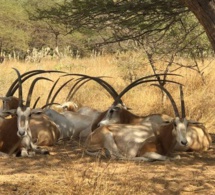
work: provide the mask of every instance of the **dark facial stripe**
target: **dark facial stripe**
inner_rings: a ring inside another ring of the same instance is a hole
[[[25,126],[26,117],[23,115],[20,117],[20,125],[21,127]]]

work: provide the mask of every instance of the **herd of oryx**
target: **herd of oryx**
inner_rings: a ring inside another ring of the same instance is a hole
[[[32,156],[36,154],[49,154],[48,150],[40,146],[53,146],[61,140],[75,140],[80,142],[83,146],[85,153],[92,156],[104,155],[109,158],[142,161],[147,161],[173,159],[178,159],[181,157],[173,153],[176,151],[208,151],[212,146],[211,138],[204,125],[197,121],[191,121],[186,118],[183,94],[183,87],[180,83],[170,80],[165,81],[177,85],[180,92],[181,104],[180,112],[171,94],[163,85],[157,84],[157,77],[163,74],[145,76],[133,82],[127,86],[119,93],[107,82],[101,77],[96,77],[80,74],[73,74],[52,70],[34,70],[21,74],[17,69],[13,68],[17,76],[9,88],[5,96],[0,98],[2,101],[2,108],[0,112],[0,155]],[[165,93],[171,102],[175,116],[170,116],[163,114],[154,114],[146,116],[139,116],[129,111],[122,100],[122,96],[134,87],[144,83],[149,83],[154,86],[159,88]],[[89,107],[82,107],[78,108],[74,102],[55,102],[56,97],[64,86],[75,79],[75,83],[71,88],[67,97],[68,101],[72,97],[79,88],[89,81],[94,81],[103,87],[113,98],[113,102],[108,109],[102,112]],[[40,80],[52,81],[48,78],[43,76],[45,73],[60,74],[60,76],[54,83],[48,94],[45,105],[41,107],[37,106],[40,96],[32,106],[31,99],[35,85]],[[23,86],[25,81],[32,77],[34,79],[29,87],[26,100],[23,99]],[[66,82],[60,86],[54,95],[52,94],[58,83],[59,79],[62,76],[71,78]],[[53,109],[53,105],[63,108],[61,112]],[[18,97],[13,96],[18,89]],[[179,76],[175,74],[168,74],[171,76]]]

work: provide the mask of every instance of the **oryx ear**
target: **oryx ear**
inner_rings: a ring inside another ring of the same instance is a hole
[[[188,123],[191,124],[204,124],[200,122],[198,122],[200,121],[189,120]]]
[[[11,101],[12,100],[12,96],[6,97],[3,96],[1,97],[0,98],[2,101]]]
[[[110,112],[116,112],[120,110],[120,107],[116,106],[112,108],[111,107]]]
[[[31,110],[31,114],[42,114],[43,113],[43,109],[39,108],[35,109],[33,109]]]
[[[163,120],[163,123],[168,124],[174,121],[168,120]]]
[[[1,116],[5,117],[9,115],[16,115],[16,111],[18,110],[15,109],[12,109],[8,110],[2,110],[1,112]]]

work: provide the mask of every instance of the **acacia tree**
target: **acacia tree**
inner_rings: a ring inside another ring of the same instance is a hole
[[[215,0],[184,0],[184,4],[194,13],[196,17],[202,25],[204,28],[210,41],[212,46],[215,52]]]
[[[214,7],[215,3],[214,0],[211,1],[207,0],[180,0],[176,1],[168,0],[135,0],[131,1],[125,0],[96,0],[92,1],[86,0],[66,0],[64,1],[58,1],[55,5],[45,9],[35,5],[35,11],[31,16],[35,19],[45,19],[65,25],[68,34],[85,29],[90,29],[100,34],[103,40],[100,44],[114,43],[131,39],[133,40],[142,39],[142,37],[158,33],[164,34],[171,29],[173,25],[177,24],[183,26],[185,22],[181,22],[183,17],[187,17],[189,19],[190,16],[189,11],[193,12],[203,26],[215,51],[214,21],[215,15]],[[181,32],[176,36],[180,36]]]
[[[26,51],[28,47],[29,33],[28,29],[29,27],[27,14],[23,12],[23,9],[21,5],[16,1],[6,1],[0,0],[1,5],[0,8],[0,29],[1,27],[0,36],[0,52],[3,53],[9,53],[17,51],[20,52]]]

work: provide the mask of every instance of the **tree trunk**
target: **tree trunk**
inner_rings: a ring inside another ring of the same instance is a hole
[[[184,0],[185,5],[193,12],[199,21],[203,26],[211,43],[214,50],[215,52],[215,0]]]

